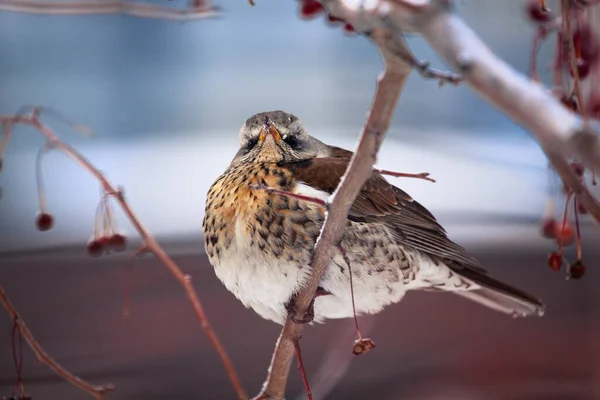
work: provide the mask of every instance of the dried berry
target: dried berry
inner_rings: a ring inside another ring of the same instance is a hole
[[[38,213],[37,217],[36,218],[36,226],[38,230],[43,231],[47,231],[51,229],[54,223],[54,219],[52,215],[48,213]]]
[[[539,0],[530,0],[527,5],[526,10],[531,20],[538,23],[544,23],[549,21],[554,18],[552,13],[550,9],[540,4]]]
[[[125,250],[126,250],[127,244],[127,237],[122,234],[117,233],[112,235],[108,238],[107,244],[108,248],[116,252],[121,252]]]
[[[573,264],[569,266],[568,270],[568,274],[567,278],[570,279],[579,279],[583,277],[587,268],[585,266],[580,259]]]
[[[548,265],[551,269],[555,271],[559,271],[562,267],[563,261],[562,255],[556,252],[554,252],[549,255],[548,260]]]
[[[99,257],[105,253],[106,249],[104,242],[99,239],[93,238],[88,242],[87,247],[87,252],[90,256],[95,258]]]

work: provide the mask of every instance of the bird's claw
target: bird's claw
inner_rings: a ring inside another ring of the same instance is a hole
[[[287,312],[290,318],[294,323],[299,324],[306,324],[311,323],[314,319],[314,298],[311,302],[306,312],[303,316],[299,317],[294,309],[295,305],[293,299],[286,305]]]

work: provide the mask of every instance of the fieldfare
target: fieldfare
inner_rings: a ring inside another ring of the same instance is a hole
[[[246,120],[240,131],[240,148],[227,169],[210,187],[207,197],[203,228],[206,252],[218,278],[246,307],[250,307],[262,317],[280,324],[284,324],[292,297],[303,285],[310,273],[311,253],[324,221],[325,209],[317,203],[263,190],[260,185],[325,200],[333,193],[346,169],[353,153],[344,149],[328,145],[310,136],[297,117],[282,110],[258,113]],[[352,205],[341,240],[323,277],[312,307],[314,322],[353,316],[349,276],[351,270],[357,314],[376,314],[389,304],[400,302],[407,290],[438,290],[451,292],[512,316],[543,316],[545,306],[538,298],[493,277],[466,250],[449,239],[444,229],[429,211],[403,191],[392,185],[375,170]]]

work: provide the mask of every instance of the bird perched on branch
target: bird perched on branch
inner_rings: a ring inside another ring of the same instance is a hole
[[[293,295],[301,289],[311,272],[310,262],[314,245],[323,224],[326,210],[323,203],[335,190],[351,159],[353,152],[326,144],[309,135],[297,116],[281,111],[258,113],[246,120],[240,131],[240,148],[227,169],[213,184],[208,192],[203,227],[206,251],[218,278],[246,307],[250,307],[261,316],[280,324],[285,322]],[[319,289],[305,322],[353,316],[349,274],[352,273],[356,312],[360,314],[375,314],[390,304],[399,302],[408,290],[434,290],[451,292],[512,316],[541,316],[544,312],[544,304],[534,296],[494,278],[463,248],[449,239],[444,229],[430,212],[406,193],[388,182],[381,174],[374,170],[353,203],[339,244],[320,283]],[[292,195],[270,191],[265,188],[274,188]]]

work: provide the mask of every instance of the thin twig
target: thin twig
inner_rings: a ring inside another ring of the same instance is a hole
[[[0,302],[6,310],[11,319],[16,323],[19,330],[33,351],[37,359],[41,362],[45,364],[62,378],[67,381],[83,390],[97,399],[102,399],[104,394],[109,391],[114,390],[114,385],[110,384],[100,386],[91,384],[74,375],[68,371],[46,353],[41,346],[35,339],[33,335],[29,330],[25,323],[8,297],[2,286],[0,284]]]
[[[385,61],[385,72],[380,76],[368,119],[360,137],[357,148],[347,169],[332,197],[329,210],[326,215],[325,221],[315,247],[311,264],[312,273],[300,292],[294,298],[296,316],[303,316],[314,298],[320,281],[331,259],[333,248],[346,224],[347,216],[351,206],[362,187],[371,174],[381,142],[385,136],[404,85],[412,69],[404,60],[400,59],[385,49],[386,43],[394,38],[384,31],[374,30],[371,34],[371,38],[380,50]],[[280,335],[270,364],[268,376],[257,399],[271,399],[280,400],[284,398],[288,375],[294,352],[294,343],[301,338],[302,325],[296,324],[288,316]]]
[[[0,0],[0,11],[6,11],[39,14],[69,15],[114,14],[120,14],[145,18],[152,18],[183,21],[212,17],[217,15],[217,10],[212,6],[208,0],[202,1],[199,6],[190,5],[187,9],[179,9],[149,4],[148,3],[117,0],[64,1],[40,0]]]
[[[374,172],[376,172],[383,175],[387,175],[397,177],[401,177],[421,179],[429,181],[435,183],[436,181],[432,178],[429,177],[430,173],[426,172],[418,173],[412,174],[414,173],[406,173],[391,171],[390,170],[378,169],[374,168]]]
[[[146,245],[148,250],[154,254],[166,267],[183,287],[193,308],[197,318],[206,335],[220,357],[239,400],[247,399],[244,389],[230,359],[208,320],[203,307],[191,282],[191,276],[184,274],[175,262],[171,259],[137,217],[119,190],[107,180],[105,176],[82,155],[69,145],[61,141],[50,128],[41,122],[37,116],[39,110],[35,109],[28,115],[0,116],[0,123],[8,123],[9,129],[13,124],[20,123],[33,125],[55,148],[71,158],[98,180],[106,194],[112,195],[120,205],[123,211],[137,231]]]
[[[264,190],[266,192],[270,194],[274,193],[280,195],[301,200],[321,206],[327,208],[328,205],[326,201],[315,197],[308,196],[286,191],[261,184],[251,184],[250,187],[254,189],[260,190]]]

